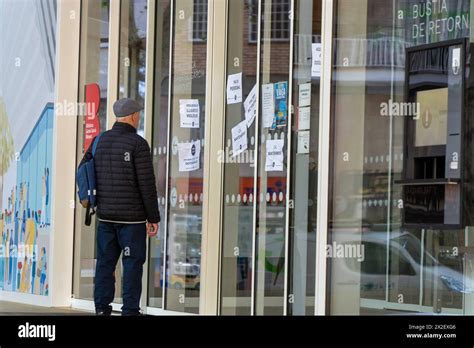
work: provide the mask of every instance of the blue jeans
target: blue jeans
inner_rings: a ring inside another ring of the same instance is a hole
[[[146,257],[146,224],[128,224],[110,223],[99,221],[97,240],[97,261],[94,286],[94,299],[96,310],[108,310],[110,304],[113,302],[115,293],[115,279],[114,274],[119,258],[122,252],[123,276],[123,284],[122,288],[123,300],[122,315],[135,315],[139,313],[140,309],[140,299],[142,288],[142,281],[143,267]]]

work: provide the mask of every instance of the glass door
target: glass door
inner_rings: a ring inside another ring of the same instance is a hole
[[[156,184],[158,195],[160,212],[162,219],[158,236],[149,240],[148,279],[148,306],[156,308],[163,308],[163,291],[165,284],[165,243],[167,227],[167,221],[166,217],[168,192],[167,185],[167,178],[169,147],[169,138],[168,140],[170,110],[169,106],[170,86],[170,44],[171,26],[172,20],[171,15],[172,0],[158,0],[155,4],[155,16],[154,69],[153,79],[154,83],[153,104],[153,131],[152,148],[153,162],[157,180]]]
[[[184,312],[199,313],[200,280],[203,200],[203,187],[205,132],[205,110],[207,55],[207,30],[208,4],[207,0],[174,0],[173,13],[171,69],[171,81],[169,137],[168,200],[166,243],[165,309]]]
[[[93,138],[102,131],[106,130],[107,117],[106,113],[108,96],[107,83],[108,79],[109,33],[110,1],[84,0],[81,5],[81,45],[80,52],[81,58],[79,87],[79,101],[97,105],[93,113],[79,119],[77,133],[77,164],[81,161]],[[94,218],[91,226],[84,225],[85,211],[76,199],[75,219],[74,266],[73,293],[75,298],[83,300],[93,300],[93,291],[96,261],[96,231],[97,223]]]
[[[224,167],[222,246],[221,289],[221,315],[250,315],[252,304],[252,279],[254,271],[253,263],[254,199],[256,195],[255,184],[256,112],[257,95],[259,90],[257,83],[258,58],[258,1],[229,1],[228,5],[227,52],[227,75],[231,78],[242,79],[242,100],[246,106],[241,102],[226,103],[225,130],[226,148],[222,151],[218,160]],[[244,147],[235,147],[235,138],[240,135],[245,138]]]
[[[221,158],[224,168],[221,286],[221,314],[248,314],[263,315],[314,314],[316,209],[317,205],[319,117],[319,83],[321,75],[321,2],[309,0],[228,1],[227,94],[225,124],[226,147],[222,152]]]
[[[321,1],[304,0],[296,0],[295,5],[293,60],[292,97],[294,114],[291,130],[292,134],[291,163],[291,204],[289,226],[289,242],[288,315],[313,315],[315,303],[316,261],[316,236],[318,232],[317,223],[319,165],[319,140],[321,64],[321,28],[322,6]]]
[[[286,264],[287,231],[288,175],[288,140],[289,124],[291,120],[290,83],[290,67],[292,26],[291,21],[292,1],[276,0],[261,0],[260,5],[260,83],[261,89],[260,112],[261,117],[258,132],[259,145],[256,156],[258,161],[257,178],[256,244],[255,315],[280,315],[284,314],[287,269]]]

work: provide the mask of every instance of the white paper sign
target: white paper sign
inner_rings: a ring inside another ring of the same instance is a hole
[[[272,128],[273,122],[275,115],[274,89],[274,84],[267,84],[262,86],[262,108],[263,128]]]
[[[321,64],[322,58],[322,47],[321,43],[313,43],[312,46],[312,77],[321,77],[321,68],[322,62]]]
[[[301,132],[298,132],[298,154],[309,154],[310,150],[310,131],[305,131]]]
[[[452,52],[452,59],[453,59],[452,63],[452,67],[454,75],[458,75],[459,71],[460,71],[461,61],[461,49],[459,48],[455,48]]]
[[[284,159],[283,149],[284,145],[284,139],[279,139],[277,140],[267,140],[266,145],[266,163],[265,168],[266,172],[284,171],[283,163]]]
[[[182,143],[178,144],[179,168],[179,172],[189,172],[197,170],[200,168],[200,158],[201,144],[200,140],[189,143]]]
[[[232,153],[233,157],[234,157],[247,150],[248,145],[247,136],[247,121],[244,120],[232,129],[232,141],[233,149]]]
[[[310,124],[311,108],[309,107],[298,108],[298,130],[305,130],[310,129]]]
[[[299,85],[299,107],[311,106],[311,85],[312,84],[308,83],[307,84],[303,84]]]
[[[250,128],[252,124],[255,119],[257,111],[257,85],[255,85],[246,99],[244,103],[245,114],[245,118],[247,123],[247,127]]]
[[[241,103],[242,101],[242,73],[237,73],[239,74],[230,75],[228,76],[227,87],[227,104],[232,104]]]
[[[180,100],[180,128],[199,128],[200,124],[200,109],[199,100],[194,99],[186,100]]]

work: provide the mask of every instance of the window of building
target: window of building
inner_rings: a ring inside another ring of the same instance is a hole
[[[271,35],[264,35],[274,41],[290,41],[290,12],[291,0],[274,0],[271,4]],[[249,0],[250,3],[249,8],[249,42],[256,43],[258,38],[258,0]]]
[[[463,287],[473,279],[472,269],[466,261],[473,255],[462,249],[472,247],[473,236],[472,191],[464,178],[473,176],[474,169],[468,158],[472,158],[472,125],[468,120],[473,105],[466,102],[472,94],[472,87],[462,81],[472,79],[468,52],[472,50],[469,20],[472,10],[470,1],[443,1],[435,11],[425,11],[423,16],[416,15],[422,6],[420,1],[338,0],[334,2],[334,45],[332,73],[331,146],[328,241],[329,245],[364,245],[363,261],[352,260],[352,266],[336,257],[328,259],[328,315],[364,315],[389,314],[394,311],[429,313],[472,314],[472,307]],[[433,27],[438,23],[445,23],[436,30],[423,29]]]
[[[190,41],[197,42],[205,42],[207,39],[208,12],[207,0],[194,0],[193,11],[193,16],[189,18],[190,28],[189,32],[190,36]]]

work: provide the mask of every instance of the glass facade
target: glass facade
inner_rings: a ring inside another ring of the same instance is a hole
[[[173,21],[173,49],[171,59],[171,82],[169,138],[170,148],[168,170],[168,203],[166,241],[166,296],[165,309],[194,313],[199,313],[200,276],[203,203],[203,183],[204,167],[206,91],[207,25],[207,1],[178,0],[174,2]]]
[[[321,73],[313,70],[313,65],[311,60],[313,47],[321,48],[321,23],[322,9],[321,2],[308,0],[295,1],[294,36],[292,92],[292,98],[295,114],[292,128],[291,168],[291,207],[289,221],[289,240],[288,313],[294,315],[311,315],[315,313],[316,245],[316,235],[318,231],[317,218],[318,197],[319,161],[319,137]]]
[[[79,119],[77,131],[77,151],[76,158],[79,163],[94,137],[99,133],[106,130],[107,126],[108,78],[109,39],[110,1],[101,1],[89,0],[82,2],[80,66],[79,73],[79,102],[84,104],[88,115]],[[85,211],[81,209],[76,209],[75,236],[74,251],[75,255],[73,289],[76,298],[92,300],[93,296],[93,284],[96,260],[96,222],[93,218],[91,226],[84,225]],[[80,206],[78,199],[75,206]]]
[[[165,216],[166,209],[167,183],[166,176],[168,165],[168,133],[169,101],[170,60],[169,57],[170,51],[171,1],[166,0],[156,2],[155,23],[155,42],[154,75],[153,112],[155,116],[153,119],[153,143],[152,143],[154,167],[157,173],[156,177],[157,183],[156,183],[159,200],[159,207],[161,216]],[[148,305],[158,308],[162,308],[164,281],[165,270],[164,256],[166,220],[160,224],[160,230],[157,238],[150,240],[149,250],[148,289]]]
[[[118,92],[119,98],[131,98],[136,100],[143,105],[145,104],[146,55],[147,27],[147,0],[125,0],[120,2],[120,53],[119,76],[119,83]],[[144,113],[142,113],[138,133],[143,136],[144,128],[144,123],[143,121]]]
[[[103,131],[113,123],[113,115],[107,113],[116,98],[131,97],[146,105],[139,133],[151,143],[162,220],[158,237],[150,239],[143,305],[151,312],[161,310],[198,314],[245,315],[359,315],[405,313],[472,314],[474,281],[471,245],[474,239],[472,208],[472,123],[469,118],[471,106],[470,33],[471,2],[467,0],[186,0],[128,0],[115,3],[82,0],[79,99],[87,103],[100,100],[96,121],[84,117],[78,124],[77,158],[81,158],[92,129]],[[92,298],[95,257],[95,225],[84,227],[82,210],[76,209],[74,297],[87,300]],[[206,286],[215,274],[219,290],[210,295]],[[220,201],[208,198],[209,187],[218,190]],[[212,226],[220,233],[211,236],[204,226]],[[209,253],[209,239],[213,239],[216,253]],[[216,153],[213,143],[225,144]],[[218,255],[209,262],[207,253]],[[120,265],[115,276],[120,279]]]
[[[331,182],[330,187],[329,244],[335,252],[329,262],[329,314],[389,314],[395,311],[432,313],[471,314],[472,273],[470,247],[472,240],[471,196],[472,156],[470,109],[470,26],[471,2],[462,0],[424,1],[339,0],[335,2],[334,18],[335,28],[332,91]]]
[[[242,122],[242,104],[226,104],[225,129],[226,148],[221,154],[220,161],[224,164],[223,217],[223,227],[221,283],[221,312],[225,315],[249,315],[251,311],[251,297],[253,266],[252,247],[254,212],[255,183],[254,179],[255,169],[255,122],[245,126],[249,142],[246,149],[234,155],[232,143],[232,129]],[[258,2],[229,2],[228,12],[236,15],[229,16],[227,53],[227,74],[232,75],[242,73],[242,99],[247,99],[250,93],[256,94],[257,74],[257,45],[250,35],[252,28],[258,33]]]

